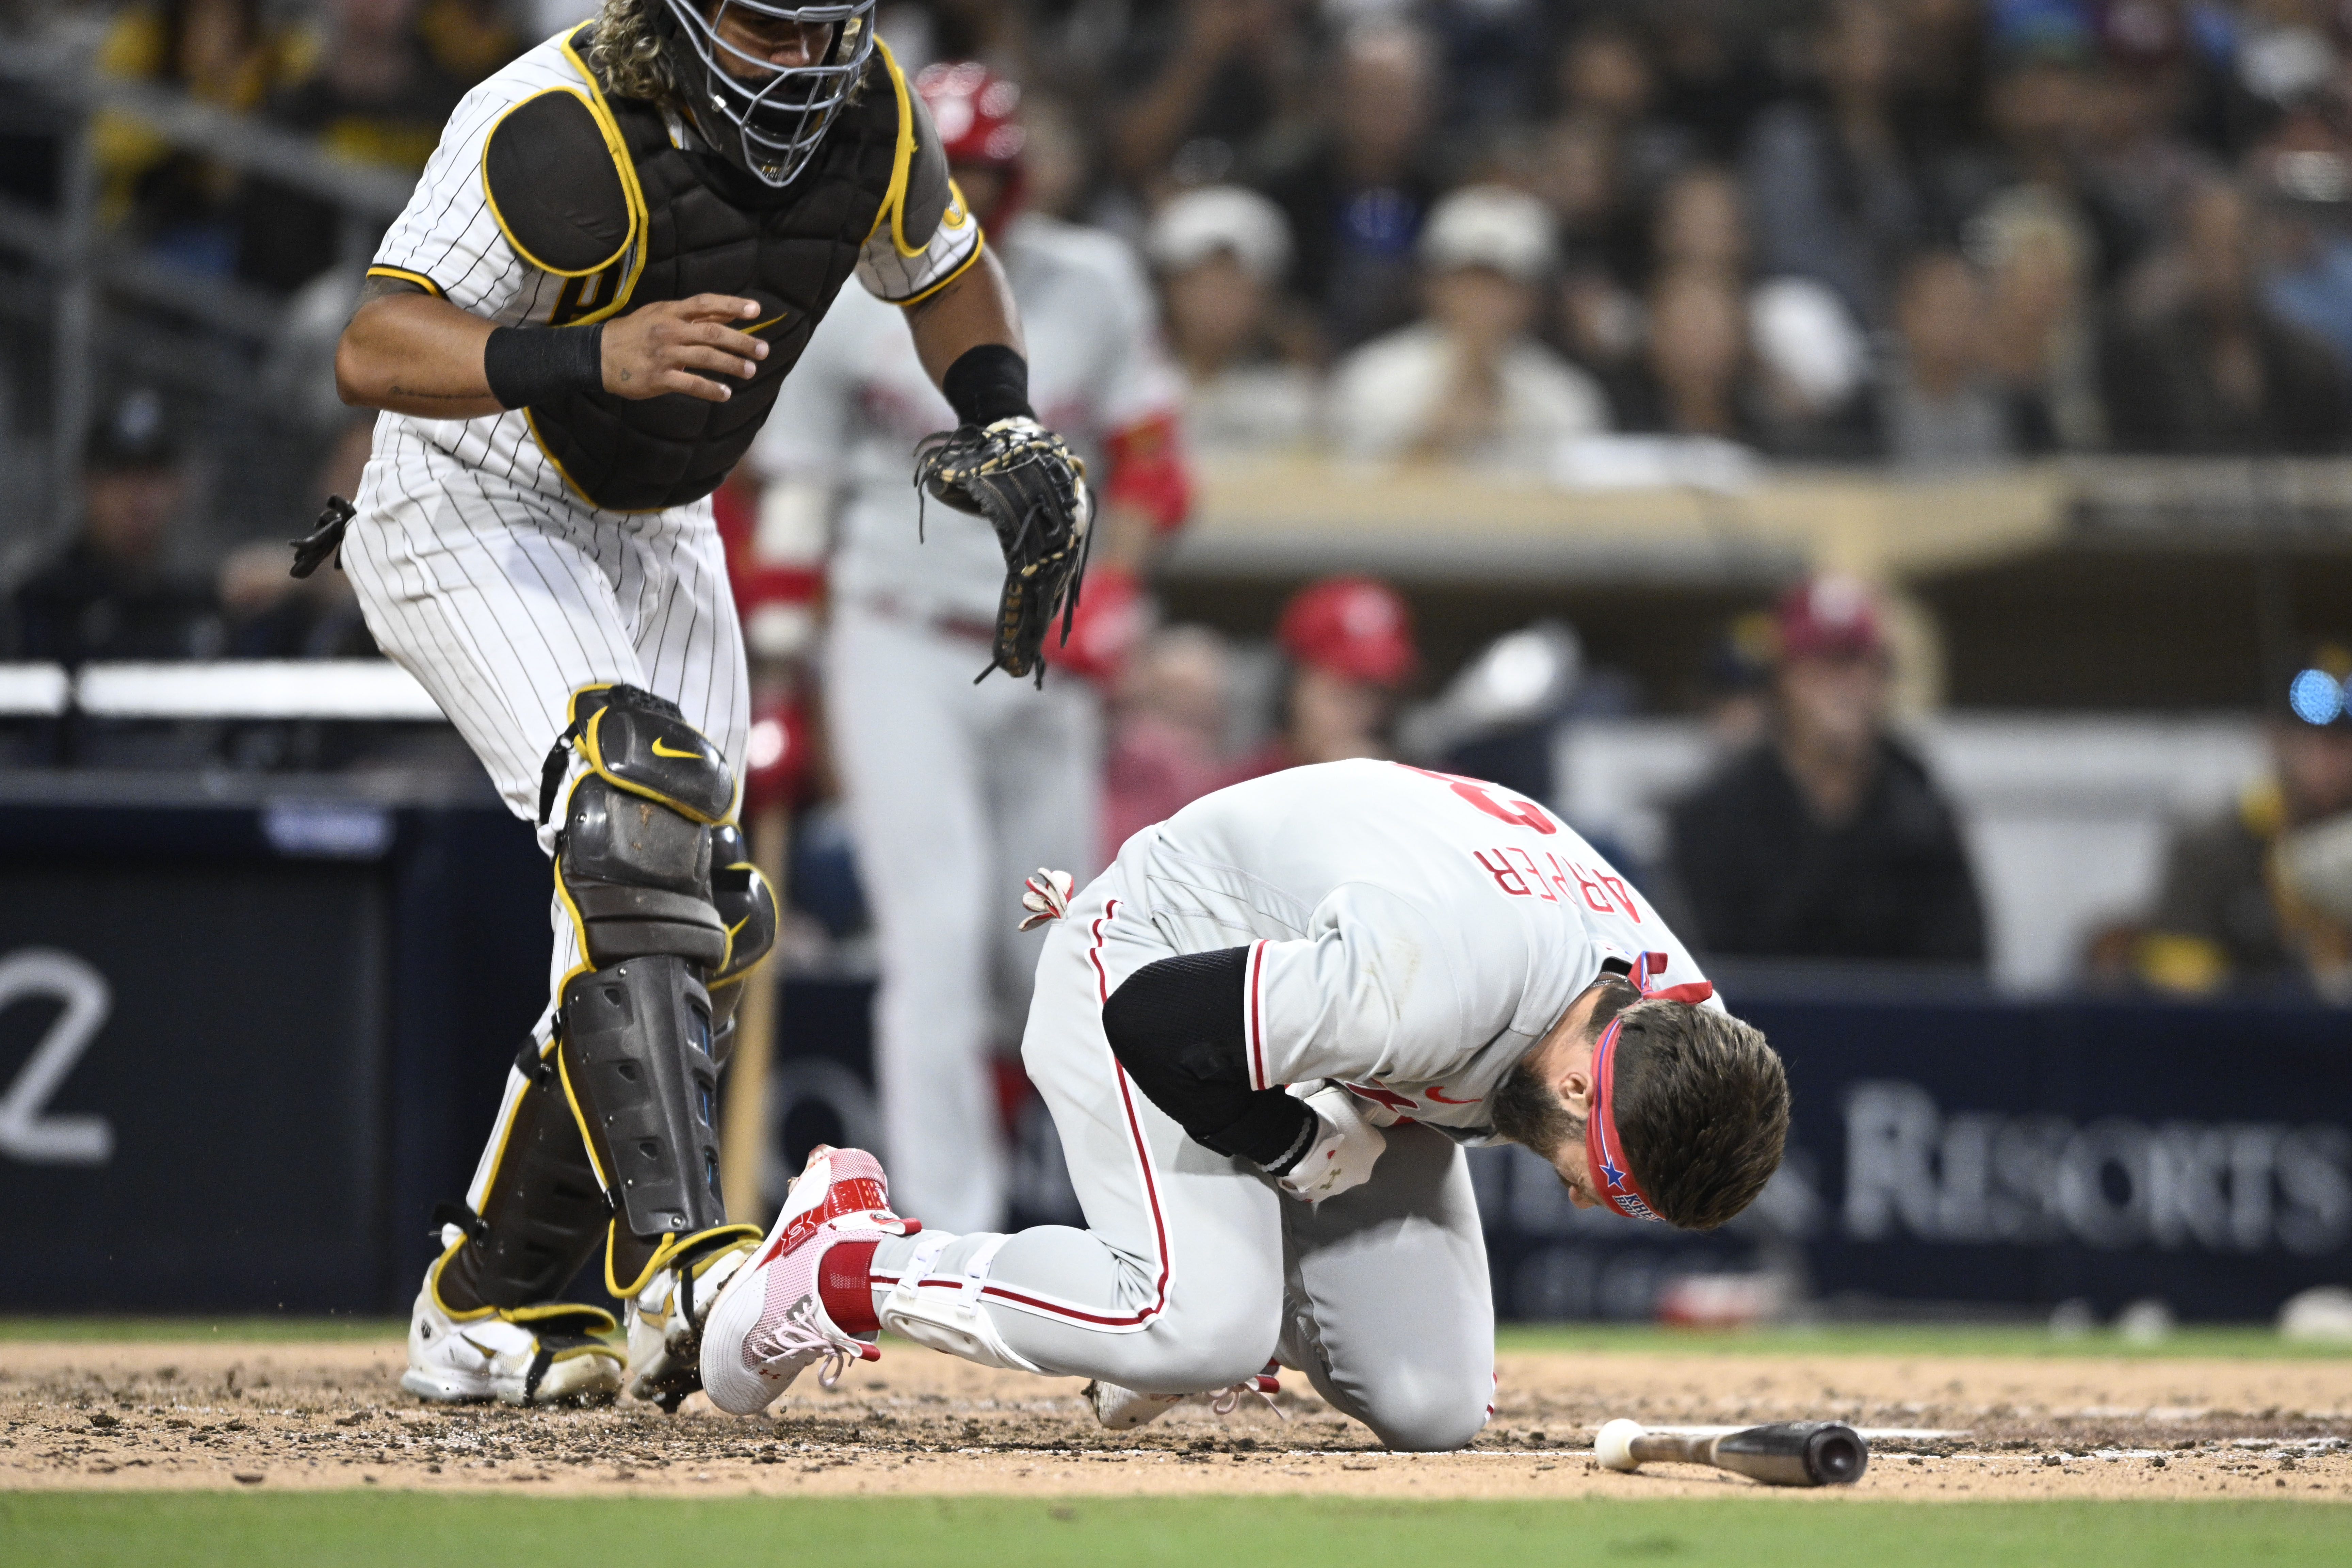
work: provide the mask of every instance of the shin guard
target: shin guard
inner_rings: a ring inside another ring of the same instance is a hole
[[[509,1089],[510,1110],[467,1220],[467,1237],[449,1256],[436,1275],[436,1291],[443,1309],[456,1316],[483,1308],[516,1309],[554,1299],[593,1255],[612,1213],[550,1058],[543,1058],[535,1042],[526,1045],[516,1064],[521,1086]]]
[[[710,1001],[690,962],[673,955],[647,955],[574,976],[563,989],[561,1061],[563,1079],[620,1222],[639,1237],[680,1237],[725,1224],[717,1140],[717,1065],[711,1055]]]

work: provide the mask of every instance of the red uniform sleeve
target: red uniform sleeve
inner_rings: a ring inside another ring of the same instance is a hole
[[[1176,416],[1170,412],[1138,421],[1113,433],[1107,442],[1111,472],[1105,494],[1110,503],[1133,508],[1150,518],[1157,531],[1166,535],[1182,527],[1192,504],[1192,479],[1182,452]]]

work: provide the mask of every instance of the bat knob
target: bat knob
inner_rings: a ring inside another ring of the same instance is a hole
[[[1868,1451],[1866,1443],[1853,1428],[1842,1423],[1830,1423],[1811,1436],[1804,1451],[1808,1474],[1822,1485],[1851,1484],[1859,1479],[1867,1466]]]
[[[1645,1430],[1641,1424],[1629,1418],[1612,1419],[1600,1428],[1595,1438],[1595,1454],[1599,1463],[1603,1467],[1615,1471],[1633,1472],[1638,1468],[1639,1462],[1631,1451],[1633,1440],[1643,1435]]]

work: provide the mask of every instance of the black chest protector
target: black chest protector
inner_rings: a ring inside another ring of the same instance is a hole
[[[709,154],[679,150],[660,109],[648,102],[603,94],[586,115],[578,93],[558,89],[520,104],[490,136],[483,175],[502,227],[524,258],[566,279],[551,326],[602,319],[653,302],[717,292],[757,300],[761,315],[747,329],[771,348],[749,383],[721,378],[734,395],[722,404],[674,394],[632,401],[602,390],[568,393],[527,410],[534,437],[575,493],[599,509],[638,512],[675,507],[709,496],[750,447],[789,374],[892,200],[904,192],[912,127],[902,138],[901,117],[912,118],[894,68],[877,56],[859,98],[841,110],[813,163],[785,190],[772,190]],[[575,33],[569,52],[584,62],[590,34]],[[615,135],[627,168],[610,150]]]

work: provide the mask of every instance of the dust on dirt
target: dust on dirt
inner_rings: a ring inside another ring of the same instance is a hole
[[[1870,1469],[1858,1487],[1797,1495],[1952,1499],[2222,1496],[2352,1502],[2352,1362],[1633,1353],[1507,1354],[1500,1358],[1495,1417],[1471,1450],[1446,1456],[1391,1455],[1286,1373],[1278,1414],[1253,1398],[1224,1417],[1193,1403],[1131,1433],[1103,1432],[1078,1396],[1079,1382],[987,1371],[901,1342],[827,1393],[806,1375],[767,1417],[729,1418],[695,1397],[675,1416],[633,1403],[582,1410],[426,1405],[398,1390],[399,1343],[287,1344],[16,1342],[0,1346],[0,1489],[398,1488],[688,1494],[998,1493],[1122,1495],[1295,1492],[1391,1498],[1741,1495],[1754,1483],[1714,1470],[1671,1465],[1618,1476],[1592,1464],[1592,1431],[1618,1415],[1659,1426],[1831,1417],[1906,1434],[1876,1438]]]

